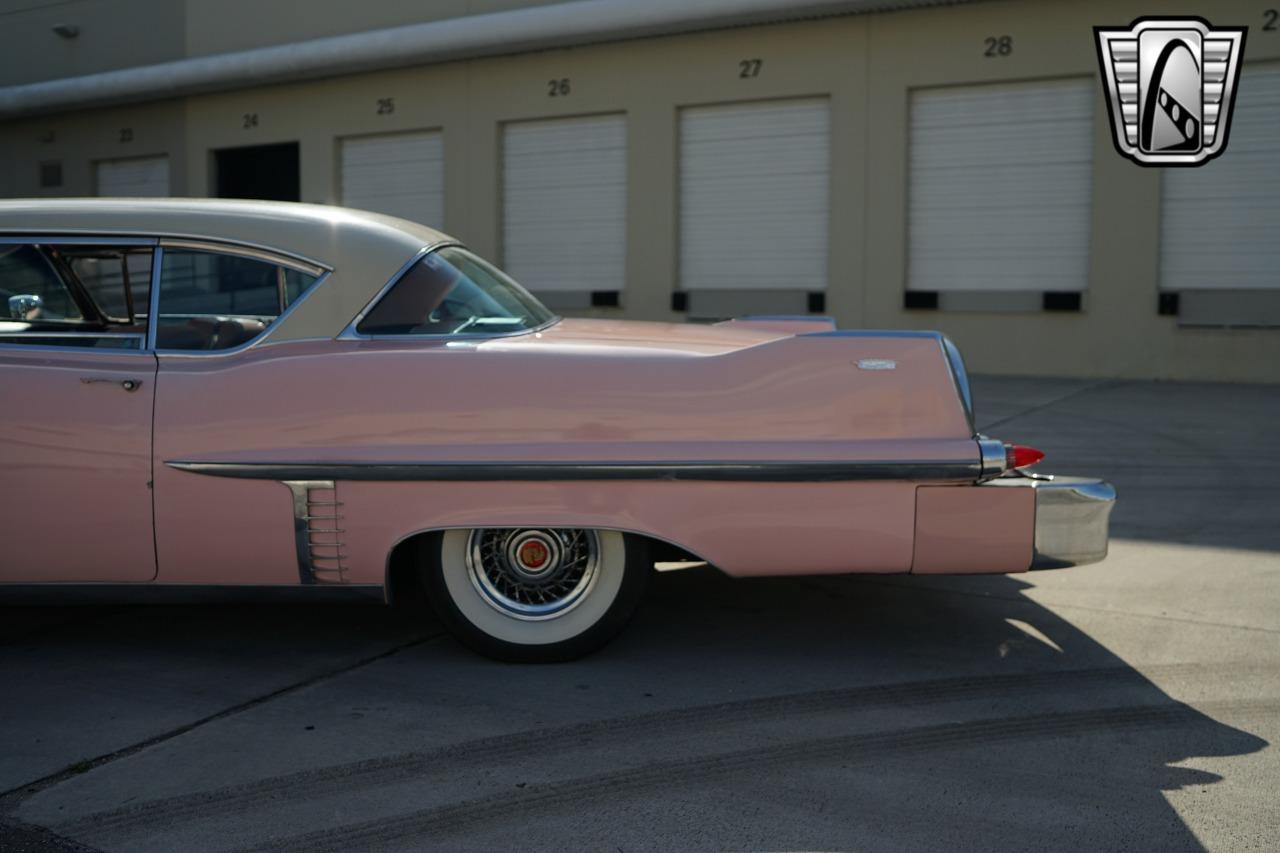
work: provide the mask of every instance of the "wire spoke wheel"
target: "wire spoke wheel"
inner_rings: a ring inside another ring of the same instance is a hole
[[[439,558],[428,562],[425,578],[428,596],[445,624],[457,638],[483,654],[509,661],[551,661],[572,659],[597,649],[622,629],[640,602],[652,565],[643,541],[617,531],[574,528],[509,527],[442,530],[436,539]]]
[[[571,610],[588,595],[597,577],[600,559],[599,538],[595,531],[576,529],[478,529],[471,531],[467,549],[468,568],[472,581],[488,603],[501,612],[519,619],[538,620],[555,618]]]

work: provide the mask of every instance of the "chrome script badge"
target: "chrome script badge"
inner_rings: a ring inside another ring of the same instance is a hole
[[[1106,94],[1115,145],[1120,154],[1146,166],[1199,166],[1225,151],[1247,27],[1213,27],[1200,18],[1143,17],[1135,20],[1129,28],[1095,27],[1099,61]]]

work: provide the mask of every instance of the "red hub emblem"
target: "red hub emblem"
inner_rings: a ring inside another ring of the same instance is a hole
[[[518,558],[525,568],[536,570],[541,568],[546,564],[549,557],[549,551],[545,543],[536,539],[531,539],[519,545]]]

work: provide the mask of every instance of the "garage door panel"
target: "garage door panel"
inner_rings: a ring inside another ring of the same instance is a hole
[[[97,195],[103,197],[168,197],[170,193],[170,162],[167,156],[100,161],[95,164],[95,183]]]
[[[1257,174],[1272,166],[1275,161],[1274,155],[1268,159],[1259,158],[1253,163],[1238,163],[1232,172],[1218,174],[1218,179],[1200,186],[1189,185],[1181,182],[1167,182],[1164,194],[1165,215],[1178,217],[1184,209],[1200,206],[1207,208],[1213,205],[1220,214],[1238,207],[1269,207],[1275,190],[1266,180],[1259,180]],[[1212,164],[1200,168],[1209,168]]]
[[[1009,200],[1018,201],[1041,200],[1045,187],[1061,186],[1090,176],[1090,164],[1044,162],[1021,164],[1003,160],[998,164],[989,163],[971,164],[958,156],[944,168],[913,170],[913,183],[927,183],[929,206],[917,205],[918,210],[932,209],[934,199],[967,198],[970,203],[1007,206]],[[1086,196],[1077,194],[1052,207],[1088,206],[1090,199]]]
[[[507,187],[512,190],[558,188],[566,190],[594,190],[604,185],[619,187],[625,186],[624,176],[618,174],[618,160],[616,156],[608,157],[609,162],[599,162],[597,158],[585,159],[585,152],[578,152],[575,156],[553,157],[547,156],[531,158],[533,169],[516,169],[505,174],[504,179]],[[566,179],[573,183],[565,183]]]
[[[1080,226],[1080,215],[1088,213],[1087,207],[1031,213],[1010,224],[1002,221],[1000,208],[985,208],[986,220],[979,216],[964,229],[953,229],[954,212],[969,213],[985,209],[956,207],[948,210],[912,216],[909,222],[914,226],[935,231],[927,247],[920,247],[912,257],[955,248],[971,249],[978,252],[986,250],[991,240],[1012,237],[1002,249],[1002,255],[1018,255],[1030,257],[1053,254],[1076,256],[1077,248],[1070,243],[1088,236],[1088,226]],[[976,245],[973,238],[978,238],[980,242]],[[1064,245],[1054,245],[1054,240]]]
[[[341,195],[344,206],[378,212],[441,228],[444,217],[444,192],[443,136],[439,130],[349,138],[341,141]]]
[[[732,201],[774,199],[768,208],[779,209],[786,208],[819,211],[826,211],[825,194],[827,182],[827,174],[776,174],[753,177],[740,177],[732,171],[724,171],[716,175],[714,180],[691,181],[685,188],[690,192],[684,208],[691,211],[719,210],[724,208],[726,200],[714,194],[724,188],[724,177],[734,181]]]
[[[686,114],[686,134],[691,140],[718,138],[723,139],[742,139],[748,136],[791,136],[791,129],[798,128],[821,132],[827,125],[822,111],[813,109],[825,105],[825,100],[815,98],[724,104],[690,108]],[[732,125],[723,124],[722,118],[730,115],[735,119]]]
[[[369,196],[381,196],[387,194],[409,196],[419,194],[420,190],[413,186],[412,176],[406,173],[398,163],[390,162],[368,167],[346,168],[344,179],[344,201],[370,201]]]
[[[953,263],[939,264],[934,273],[939,276],[946,276],[951,285],[945,292],[1027,293],[1032,290],[1041,291],[1058,291],[1069,292],[1074,290],[1075,277],[1046,275],[1037,279],[1032,289],[1028,287],[1027,277],[1020,273],[993,274],[979,273],[955,273]],[[1030,303],[1039,306],[1039,298]]]
[[[908,289],[931,291],[1083,291],[1087,285],[1092,199],[1093,116],[1094,93],[1091,80],[1070,80],[917,90],[911,94],[908,209]]]
[[[780,225],[772,219],[761,217],[742,217],[733,223],[692,228],[685,232],[685,239],[691,242],[717,245],[721,251],[732,251],[736,256],[745,250],[747,254],[770,258],[779,269],[792,268],[795,263],[802,260],[792,256],[802,247],[810,251],[825,250],[826,242],[801,225]],[[732,260],[717,253],[705,252],[691,253],[686,256],[689,263],[705,260],[717,263],[727,263]],[[791,262],[785,265],[778,263],[779,252]],[[767,233],[767,239],[761,240],[762,233]]]
[[[525,240],[508,247],[508,251],[524,255],[525,259],[521,266],[522,272],[533,269],[552,270],[565,266],[574,259],[565,256],[569,253],[582,260],[577,268],[582,268],[582,263],[591,263],[595,261],[607,261],[615,264],[624,259],[625,253],[619,246],[601,250],[597,230],[585,227],[588,223],[583,223],[583,228],[571,238],[561,229],[546,229],[530,233]],[[536,251],[548,242],[554,243],[558,249],[555,253]]]
[[[680,287],[685,290],[823,291],[827,285],[830,135],[829,105],[825,98],[685,108],[680,115]]]
[[[829,173],[824,162],[828,151],[825,146],[791,145],[786,137],[755,140],[760,145],[748,151],[717,151],[713,148],[704,152],[692,153],[685,147],[686,155],[681,158],[686,167],[687,186],[694,187],[699,185],[717,187],[726,179],[732,179],[743,185],[764,181],[792,179],[808,176],[823,178]]]
[[[991,157],[983,150],[991,141],[990,130],[975,130],[971,133],[939,134],[935,140],[922,139],[918,154],[912,162],[919,172],[934,169],[950,175],[955,169],[964,168],[985,171],[1013,170],[1020,167],[1025,171],[1034,173],[1042,167],[1058,168],[1072,167],[1089,169],[1092,160],[1088,157],[1082,158],[1079,149],[1080,137],[1066,141],[1059,139],[1036,140],[1029,138],[1015,150],[1001,156],[998,165],[1000,169],[993,168]],[[929,151],[931,144],[941,150]]]
[[[625,184],[610,182],[598,182],[591,185],[579,187],[559,185],[548,183],[510,188],[506,195],[506,203],[512,215],[522,217],[544,212],[551,205],[567,205],[568,209],[558,212],[557,217],[591,219],[605,205],[599,204],[601,193],[625,191]],[[521,221],[516,231],[538,226],[539,220]],[[582,180],[590,180],[589,176],[579,175]]]
[[[520,282],[534,291],[576,292],[620,291],[624,288],[626,255],[626,119],[622,114],[510,123],[503,127],[503,266]]]

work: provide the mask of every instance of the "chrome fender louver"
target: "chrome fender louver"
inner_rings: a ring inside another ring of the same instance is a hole
[[[343,535],[346,531],[339,525],[344,516],[341,511],[343,504],[338,500],[335,481],[329,480],[287,480],[281,482],[290,489],[293,499],[294,529],[299,576],[301,584],[342,584],[347,583]]]

